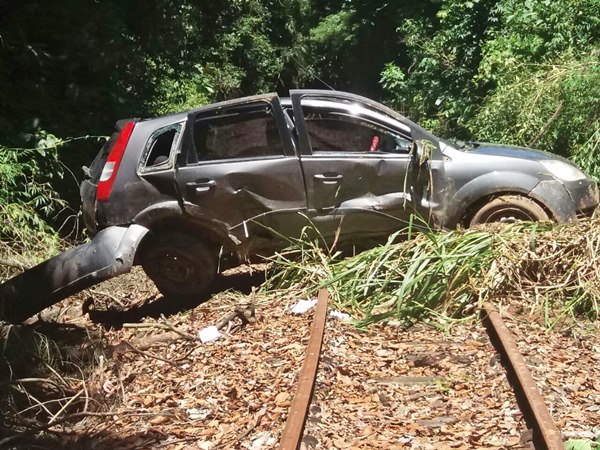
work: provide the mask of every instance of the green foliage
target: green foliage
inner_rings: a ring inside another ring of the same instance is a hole
[[[470,281],[489,268],[493,257],[492,246],[495,237],[490,233],[473,230],[443,233],[426,232],[414,235],[405,230],[409,237],[407,241],[394,243],[398,235],[391,236],[386,245],[373,248],[351,258],[339,259],[339,255],[323,250],[308,239],[300,239],[286,252],[276,256],[273,261],[281,270],[270,279],[268,288],[288,288],[302,284],[310,293],[324,287],[328,288],[337,305],[354,314],[363,325],[385,319],[396,318],[409,322],[436,315],[444,321],[462,314],[469,305],[478,299]]]
[[[600,4],[595,0],[575,0],[571,2],[558,2],[547,0],[470,1],[443,0],[434,18],[425,16],[406,20],[398,29],[410,58],[410,64],[388,63],[382,70],[380,82],[387,93],[390,103],[427,127],[443,135],[535,147],[571,157],[592,175],[600,176],[600,114],[597,106],[600,99],[600,46]]]
[[[481,59],[481,47],[488,30],[496,24],[497,18],[489,12],[495,8],[498,0],[481,0],[465,1],[447,0],[442,2],[435,17],[417,17],[403,21],[397,30],[399,37],[406,45],[409,62],[404,68],[394,63],[387,64],[381,73],[381,82],[388,95],[390,103],[434,131],[443,134],[461,135],[465,121],[473,114],[479,99],[484,92],[483,87],[475,78]]]
[[[600,176],[600,111],[598,107],[600,100],[600,60],[597,53],[579,58],[568,56],[559,63],[548,65],[533,65],[516,67],[510,78],[507,74],[497,89],[487,98],[480,111],[469,124],[472,130],[483,140],[527,146],[533,146],[566,156],[571,156],[589,172],[596,177]]]
[[[489,93],[478,112],[469,121],[469,130],[481,139],[519,145],[532,146],[571,157],[592,175],[599,177],[600,113],[597,106],[600,99],[600,48],[597,43],[600,36],[600,4],[594,0],[581,0],[562,2],[513,0],[500,4],[496,11],[502,26],[491,32],[483,49],[483,57],[477,78],[495,84],[495,89]]]
[[[40,129],[37,134],[37,145],[33,148],[13,148],[0,145],[0,215],[3,219],[0,223],[0,239],[14,241],[19,247],[29,249],[40,244],[47,246],[50,252],[58,245],[58,238],[52,229],[46,220],[66,206],[65,200],[61,200],[51,185],[52,181],[60,180],[63,175],[63,169],[58,159],[58,147],[62,144],[61,140]]]
[[[600,435],[596,440],[592,442],[588,440],[578,439],[570,439],[565,442],[565,450],[591,450],[600,447]]]
[[[482,78],[493,80],[502,79],[507,71],[512,73],[512,67],[528,64],[550,63],[565,53],[576,53],[597,45],[600,31],[600,4],[595,0],[573,0],[562,2],[547,0],[510,0],[499,3],[494,13],[502,25],[489,32],[483,49],[484,57],[480,69]]]
[[[344,10],[331,14],[323,18],[318,25],[310,30],[310,37],[313,42],[330,46],[335,49],[340,50],[347,44],[356,44],[356,38],[355,34],[357,29],[357,24],[353,22],[353,17],[356,12],[352,10]]]
[[[199,107],[209,102],[210,96],[214,94],[214,89],[208,76],[206,76],[202,66],[195,65],[196,72],[187,73],[182,77],[177,77],[174,70],[167,66],[161,72],[161,79],[155,80],[157,86],[156,91],[156,95],[150,98],[147,105],[148,109],[157,114],[164,114],[182,111]]]
[[[310,39],[312,58],[313,63],[319,67],[321,76],[327,79],[326,83],[335,84],[339,82],[348,76],[343,67],[348,59],[348,55],[356,45],[357,39],[358,26],[355,22],[355,16],[356,12],[353,10],[341,10],[341,11],[325,16],[315,27],[310,30]]]
[[[600,315],[600,283],[595,275],[600,257],[600,223],[597,219],[580,221],[572,224],[554,225],[550,223],[525,223],[446,232],[425,231],[414,235],[410,228],[391,238],[386,244],[346,258],[331,247],[324,247],[321,239],[314,239],[308,231],[302,239],[293,241],[288,249],[272,258],[276,270],[262,289],[278,289],[295,290],[299,296],[310,296],[323,287],[328,288],[337,306],[349,312],[363,325],[392,318],[407,322],[427,319],[444,327],[456,320],[468,319],[484,301],[504,302],[508,298],[512,305],[520,305],[541,320],[547,328],[571,326],[583,320],[596,321]],[[394,242],[400,236],[403,240]]]

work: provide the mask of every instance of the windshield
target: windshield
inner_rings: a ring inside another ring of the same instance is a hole
[[[467,151],[471,150],[479,145],[478,143],[471,141],[464,141],[457,139],[451,139],[439,138],[440,142],[447,146],[451,147],[458,150]]]

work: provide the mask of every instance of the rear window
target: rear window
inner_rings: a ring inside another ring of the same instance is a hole
[[[160,129],[154,132],[150,137],[144,149],[141,160],[141,171],[145,172],[171,169],[173,166],[175,151],[178,145],[180,135],[183,127],[183,123],[176,123]]]

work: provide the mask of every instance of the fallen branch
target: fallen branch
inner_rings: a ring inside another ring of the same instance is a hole
[[[169,343],[177,340],[181,338],[180,334],[173,332],[167,332],[141,339],[132,340],[133,345],[140,350],[146,350],[157,344],[162,343]]]
[[[532,147],[547,133],[551,126],[556,120],[559,116],[564,106],[564,102],[562,100],[558,106],[557,110],[553,114],[545,125],[540,132],[528,145],[528,147]]]
[[[164,360],[150,353],[146,354],[144,351],[159,343],[168,343],[177,340],[181,337],[191,341],[197,341],[198,337],[176,327],[171,323],[167,321],[165,317],[161,314],[161,318],[165,323],[127,323],[123,324],[123,328],[132,328],[136,329],[151,328],[166,329],[170,332],[131,341],[131,343],[123,341],[112,347],[113,354],[123,353],[130,350],[138,352],[145,355],[157,359]],[[217,323],[216,327],[219,331],[229,325],[232,320],[239,318],[241,322],[240,327],[256,322],[255,313],[255,306],[253,301],[250,305],[236,307],[234,311]],[[176,360],[180,361],[186,358],[189,354],[187,355]],[[169,360],[164,361],[171,364],[174,362]]]
[[[135,328],[139,329],[146,328],[156,328],[171,331],[189,340],[196,340],[196,336],[177,328],[166,320],[162,314],[161,317],[166,323],[124,323],[122,328]]]
[[[220,321],[216,326],[217,329],[220,330],[229,324],[229,322],[236,318],[240,318],[242,327],[250,323],[254,323],[256,321],[255,314],[255,307],[254,302],[248,306],[240,307],[236,307],[234,311]]]
[[[113,347],[113,355],[126,353],[128,350],[135,352],[144,356],[152,358],[178,367],[178,362],[161,357],[152,353],[146,352],[136,347],[130,343],[126,341],[121,341],[120,343]]]

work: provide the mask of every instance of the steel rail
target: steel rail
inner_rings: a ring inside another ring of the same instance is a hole
[[[325,328],[327,306],[329,295],[327,289],[321,289],[318,294],[318,298],[315,315],[313,321],[309,340],[306,350],[306,354],[299,377],[297,390],[291,405],[280,442],[279,450],[296,450],[299,446],[315,382]]]
[[[537,449],[541,445],[547,450],[564,450],[565,448],[561,435],[551,416],[535,381],[532,376],[512,334],[493,305],[485,302],[482,307],[485,314],[482,318],[488,329],[490,337],[499,352],[503,357],[504,362],[507,363],[514,376],[516,385],[514,387],[523,398],[525,408],[533,419],[533,442]]]
[[[512,334],[493,305],[489,303],[484,303],[482,320],[486,326],[491,341],[507,365],[508,377],[514,388],[524,416],[532,428],[533,442],[536,449],[557,450],[565,450],[561,434],[550,415],[544,400],[532,376]],[[279,450],[297,450],[300,444],[308,410],[314,388],[324,333],[329,293],[325,288],[318,293],[318,301],[304,360],[300,373],[296,393],[292,402],[280,441]]]

